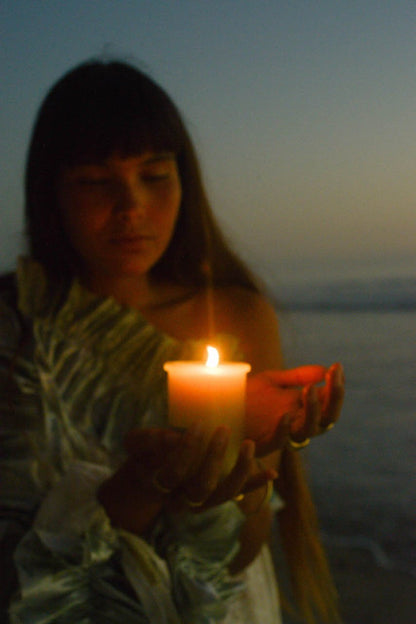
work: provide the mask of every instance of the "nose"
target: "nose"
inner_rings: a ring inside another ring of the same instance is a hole
[[[143,217],[146,212],[146,199],[145,194],[137,182],[124,180],[120,183],[117,195],[117,200],[115,204],[115,209],[119,214],[139,217]]]

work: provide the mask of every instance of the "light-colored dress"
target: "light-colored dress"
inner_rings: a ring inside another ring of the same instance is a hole
[[[11,624],[120,624],[181,624],[187,622],[194,624],[278,624],[280,620],[276,581],[268,547],[264,548],[253,564],[237,577],[231,577],[226,568],[238,550],[238,535],[244,516],[232,501],[201,514],[161,515],[151,533],[143,539],[128,532],[114,529],[96,497],[97,488],[124,460],[123,437],[134,426],[166,426],[166,378],[162,367],[165,360],[190,358],[198,345],[178,342],[150,325],[137,311],[121,307],[114,300],[98,298],[74,282],[62,303],[51,298],[44,275],[37,263],[21,260],[18,271],[18,309],[3,299],[0,303],[0,493],[0,538],[6,542],[10,536],[20,536],[14,557],[20,587],[11,600],[10,619]],[[29,339],[22,338],[22,324]],[[236,345],[229,343],[231,353]]]

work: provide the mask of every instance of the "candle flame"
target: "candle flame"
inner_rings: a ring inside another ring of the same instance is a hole
[[[212,368],[218,366],[219,360],[219,356],[218,352],[216,348],[211,346],[207,346],[207,355],[206,366]]]

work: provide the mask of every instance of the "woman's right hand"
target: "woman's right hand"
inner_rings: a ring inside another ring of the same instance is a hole
[[[125,445],[129,456],[120,468],[99,489],[98,498],[108,514],[113,525],[141,535],[148,530],[164,506],[174,512],[189,511],[201,511],[263,486],[278,475],[271,469],[259,469],[254,457],[255,445],[250,439],[242,442],[238,459],[230,473],[223,478],[223,465],[230,432],[227,427],[217,427],[206,445],[200,425],[194,425],[182,433],[171,429],[150,428],[133,430],[126,436]]]
[[[345,385],[342,364],[336,363],[328,368],[317,365],[309,365],[287,370],[267,370],[248,377],[246,403],[246,431],[248,436],[256,442],[256,452],[258,456],[263,456],[283,448],[290,441],[300,444],[306,439],[324,433],[334,425],[340,417],[345,391]]]

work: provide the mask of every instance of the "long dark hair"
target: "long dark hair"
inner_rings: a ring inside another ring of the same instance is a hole
[[[69,281],[77,272],[77,259],[64,230],[56,201],[56,183],[62,167],[85,162],[102,162],[115,151],[124,156],[140,154],[148,150],[171,151],[176,155],[183,193],[178,222],[171,242],[164,255],[151,271],[154,279],[166,279],[197,288],[204,286],[208,279],[214,285],[238,285],[257,290],[254,278],[241,260],[234,254],[217,225],[207,199],[197,158],[190,138],[176,106],[166,92],[147,75],[133,66],[119,61],[106,62],[94,60],[79,65],[67,73],[51,88],[40,109],[34,128],[28,153],[25,184],[25,204],[26,230],[31,256],[43,264],[51,279]]]

